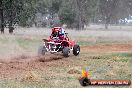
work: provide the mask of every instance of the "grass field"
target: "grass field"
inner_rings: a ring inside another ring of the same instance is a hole
[[[93,79],[127,79],[132,80],[132,32],[131,27],[127,27],[125,31],[125,27],[123,27],[120,30],[116,27],[110,27],[112,28],[108,30],[100,29],[102,28],[96,29],[88,28],[88,30],[81,31],[69,30],[65,29],[69,34],[70,38],[76,41],[76,43],[80,45],[81,47],[81,51],[80,55],[76,57],[71,53],[70,57],[66,58],[65,58],[60,54],[61,53],[52,55],[50,54],[46,54],[46,56],[42,57],[37,57],[37,51],[38,47],[41,43],[41,39],[43,38],[47,38],[50,33],[50,29],[34,28],[20,28],[16,29],[14,34],[10,35],[6,32],[5,34],[1,35],[0,36],[0,88],[81,88],[81,86],[78,81],[78,79],[81,75],[81,69],[84,68],[89,72],[89,77]],[[121,88],[132,88],[132,86],[127,86],[129,87],[118,87]],[[100,86],[96,88],[108,88],[105,85],[105,87]],[[109,88],[118,88],[116,87],[110,86]]]

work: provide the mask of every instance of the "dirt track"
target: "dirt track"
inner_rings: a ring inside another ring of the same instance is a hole
[[[0,61],[0,77],[3,78],[12,78],[17,77],[20,73],[24,73],[25,71],[38,70],[43,70],[48,69],[48,67],[60,66],[60,67],[64,65],[64,64],[69,65],[73,63],[70,59],[70,56],[68,59],[63,57],[61,54],[54,54],[56,55],[47,54],[47,55],[43,57],[33,56],[22,55],[14,58],[3,60]],[[88,52],[106,52],[104,53],[109,52],[117,52],[115,51],[122,52],[132,52],[132,44],[107,44],[105,45],[101,45],[87,46],[83,46],[81,47],[81,51]],[[78,62],[77,64],[76,62],[75,64],[79,66]]]
[[[13,78],[18,76],[16,75],[20,75],[19,74],[24,72],[27,71],[36,70],[34,69],[45,70],[43,69],[49,65],[45,63],[47,62],[51,62],[55,60],[58,60],[63,58],[63,56],[59,55],[55,56],[57,55],[49,55],[45,57],[40,57],[36,56],[30,57],[32,56],[21,55],[23,56],[19,56],[14,58],[3,60],[0,61],[0,77],[3,78],[11,78],[9,77]]]
[[[93,46],[94,45],[90,46],[84,46],[80,47],[84,50],[82,51],[87,51],[92,52],[90,51],[99,52],[132,52],[132,44],[99,44],[101,45],[97,45]]]

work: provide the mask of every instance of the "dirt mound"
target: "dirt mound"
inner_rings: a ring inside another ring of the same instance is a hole
[[[28,71],[30,72],[25,72],[25,74],[21,77],[23,78],[19,81],[24,82],[34,82],[38,81],[41,77],[36,73],[32,71]]]

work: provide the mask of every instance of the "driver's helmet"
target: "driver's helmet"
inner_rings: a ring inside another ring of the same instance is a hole
[[[65,32],[63,28],[60,28],[59,35],[64,35]]]

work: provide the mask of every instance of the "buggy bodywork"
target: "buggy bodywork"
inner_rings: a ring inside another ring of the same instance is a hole
[[[38,49],[38,54],[41,55],[45,55],[46,51],[47,52],[53,53],[62,52],[65,57],[68,57],[70,52],[72,51],[75,56],[79,55],[80,51],[80,46],[79,45],[75,45],[74,40],[70,40],[68,36],[68,33],[66,33],[65,32],[64,37],[63,39],[55,38],[57,37],[51,38],[52,37],[52,33],[49,39],[42,39],[43,41],[43,45],[39,47],[41,48]]]

